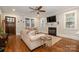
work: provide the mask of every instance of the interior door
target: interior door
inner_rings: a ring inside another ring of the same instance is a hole
[[[16,34],[16,18],[14,17],[9,16],[5,16],[5,32],[9,34],[9,35]]]

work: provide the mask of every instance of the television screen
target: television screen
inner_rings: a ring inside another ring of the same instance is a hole
[[[47,17],[47,22],[56,22],[56,16],[50,16],[52,17]]]

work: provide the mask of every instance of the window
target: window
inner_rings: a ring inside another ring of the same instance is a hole
[[[69,11],[71,12],[66,12],[64,15],[64,17],[65,21],[64,19],[65,24],[65,29],[76,29],[77,23],[77,16],[76,11]]]
[[[34,19],[31,19],[31,27],[34,27]]]
[[[25,19],[25,24],[26,28],[33,28],[34,26],[34,19],[26,18]]]

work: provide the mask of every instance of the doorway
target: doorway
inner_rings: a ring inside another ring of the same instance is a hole
[[[6,16],[5,17],[5,32],[9,34],[10,35],[16,35],[16,17]]]

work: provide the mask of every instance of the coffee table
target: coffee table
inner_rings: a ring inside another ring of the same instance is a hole
[[[52,37],[48,35],[44,36],[40,37],[40,38],[43,42],[45,47],[51,47],[52,45]]]

